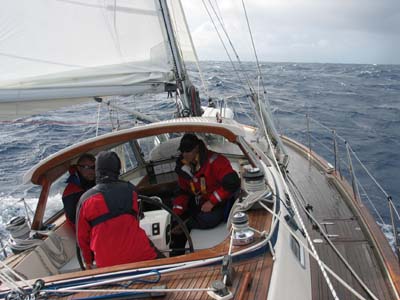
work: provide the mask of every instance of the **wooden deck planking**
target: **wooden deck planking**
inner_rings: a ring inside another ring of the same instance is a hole
[[[232,287],[228,287],[234,294],[234,299],[237,299],[235,292],[240,288],[245,272],[251,272],[251,278],[250,285],[257,290],[246,289],[244,290],[245,299],[265,299],[268,291],[268,285],[273,263],[271,254],[267,253],[249,259],[245,259],[238,261],[233,264],[236,273]],[[130,288],[149,288],[152,286],[166,285],[167,288],[208,288],[214,280],[222,280],[221,265],[216,265],[199,267],[190,269],[163,274],[160,281],[155,284],[147,284],[139,283],[131,285]],[[264,210],[249,212],[252,226],[261,231],[269,228],[271,221],[271,215]],[[206,251],[200,251],[186,256],[195,259],[200,259],[208,257],[223,255],[227,253],[229,248],[229,238],[221,244]],[[163,299],[175,300],[184,299],[210,299],[206,292],[192,292],[183,292],[167,293]],[[97,292],[79,293],[59,299],[74,299],[78,297],[99,296],[104,294]],[[116,269],[121,269],[123,266],[86,271],[90,273],[98,274],[101,271]],[[184,256],[164,259],[165,263],[178,262],[183,260]],[[143,266],[146,262],[131,264],[129,268],[133,269],[140,266]],[[243,248],[234,246],[233,251]],[[69,274],[63,274],[64,280]],[[153,262],[149,261],[149,266],[153,265]],[[110,289],[118,289],[118,287],[113,287]],[[126,265],[123,269],[128,269]],[[145,299],[153,299],[151,298],[142,298]]]
[[[389,283],[383,274],[377,262],[372,249],[367,240],[356,217],[349,208],[336,188],[327,178],[324,172],[314,167],[310,169],[310,164],[308,160],[288,146],[288,151],[292,161],[289,165],[289,175],[296,186],[296,189],[301,192],[305,202],[313,206],[312,215],[320,222],[331,222],[335,225],[324,225],[328,234],[338,234],[339,236],[332,239],[333,243],[338,247],[340,252],[350,263],[353,268],[366,284],[379,299],[396,299],[391,295]],[[316,245],[320,258],[340,276],[353,286],[356,286],[356,290],[368,299],[367,295],[337,256],[326,242]],[[311,258],[313,272],[316,270],[318,275],[312,275],[312,283],[313,289],[312,293],[313,299],[333,299],[329,290],[315,261]],[[340,299],[358,299],[348,292],[343,286],[330,276],[331,280]],[[308,229],[312,238],[323,239],[322,236],[308,224]],[[316,189],[309,190],[310,183]]]

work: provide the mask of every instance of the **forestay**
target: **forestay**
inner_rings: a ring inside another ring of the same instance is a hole
[[[158,0],[113,1],[81,0],[39,0],[35,1],[23,0],[2,1],[0,13],[0,119],[10,119],[53,108],[83,101],[85,97],[127,94],[150,91],[162,91],[165,83],[175,83],[174,65],[162,14]],[[173,7],[174,15],[180,16],[180,3],[175,0],[168,2]],[[178,18],[172,22],[175,28],[186,28],[183,18]],[[42,100],[52,101],[50,105]],[[55,105],[53,99],[59,99]]]

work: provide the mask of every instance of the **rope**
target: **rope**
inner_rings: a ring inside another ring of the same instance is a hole
[[[13,275],[27,286],[30,288],[33,288],[33,286],[28,283],[22,276],[15,271],[2,261],[0,259],[0,264],[4,269],[2,269],[0,273],[8,278],[10,278],[8,274],[6,274],[4,270],[5,269],[7,270]],[[19,290],[19,288],[15,283],[15,282],[11,277],[11,283],[12,281],[13,285],[18,287]]]
[[[55,246],[56,250],[52,250],[46,243],[43,243],[41,248],[53,264],[56,263],[55,267],[58,269],[60,267],[67,262],[68,257],[66,253],[62,242],[62,238],[52,232],[49,232],[48,237],[51,242]]]
[[[29,227],[25,218],[21,217],[15,217],[6,224],[5,228],[9,233],[10,235],[7,243],[12,250],[19,251],[23,251],[31,248],[41,244],[43,240],[31,238],[31,231]]]
[[[128,276],[123,277],[104,280],[103,281],[99,280],[93,283],[84,284],[66,288],[62,289],[57,289],[53,291],[66,291],[70,292],[73,290],[92,287],[97,286],[105,285],[121,281],[126,281],[145,277],[149,276],[154,275],[154,271],[152,268],[151,272]],[[215,263],[222,260],[223,256],[212,258],[186,263],[182,263],[165,266],[166,268],[162,270],[158,270],[160,274],[165,274],[171,272],[184,270],[189,268],[193,268],[201,266]],[[268,243],[269,236],[257,243],[245,249],[239,250],[231,255],[236,256],[253,251],[262,247]],[[136,269],[135,271],[143,271],[150,270],[150,268]],[[123,271],[121,272],[114,273],[114,275],[123,274],[131,271]],[[90,276],[94,279],[99,276]],[[67,283],[64,280],[63,283]]]
[[[279,216],[270,209],[264,204],[260,201],[260,205],[270,213],[280,220],[280,222],[285,228],[292,236],[308,253],[312,257],[317,261],[319,265],[323,266],[323,269],[327,271],[340,283],[345,287],[358,298],[364,300],[368,300],[362,296],[339,276],[332,270],[323,262],[319,259],[318,255],[315,254],[312,249],[310,249],[298,238],[293,230],[286,223],[286,221]],[[336,295],[335,299],[338,299]]]
[[[324,278],[329,288],[334,299],[339,299],[333,286],[327,274],[326,273],[324,264],[321,261],[312,241],[310,236],[306,228],[299,212],[295,203],[296,202],[292,202],[293,204],[293,209],[295,213],[299,220],[301,227],[303,230],[307,240],[310,245],[311,249],[320,268]],[[271,156],[273,157],[273,161],[279,174],[285,188],[288,194],[290,199],[292,199],[291,193],[287,185],[280,168],[278,163],[274,154]],[[266,135],[266,138],[272,153],[273,148],[270,139],[268,135]],[[260,205],[261,203],[264,208],[264,206],[261,202]]]
[[[70,291],[75,288],[75,289],[86,288],[113,283],[121,281],[125,281],[135,279],[141,278],[154,275],[153,271],[148,273],[146,273],[135,275],[118,278],[115,278],[97,282],[85,284],[80,285],[68,288],[69,287],[65,288],[65,290]],[[209,259],[180,265],[176,267],[173,267],[158,271],[162,274],[175,271],[178,271],[203,265],[213,263],[220,261],[224,257],[216,257],[218,258]]]
[[[305,208],[305,200],[302,195],[299,189],[292,179],[291,179],[289,175],[288,176],[291,184],[294,189],[295,193],[298,197],[294,198],[300,203],[302,199],[303,204],[301,204],[303,210],[318,228],[320,232],[330,246],[338,256],[341,261],[343,262],[350,272],[355,278],[357,281],[368,294],[371,298],[376,299],[378,299],[362,280],[348,262],[343,256],[332,242],[328,235],[326,233],[323,228],[310,212]]]
[[[50,267],[46,262],[41,253],[38,249],[39,248],[36,248],[32,251],[35,252],[40,261],[42,265],[46,270],[49,276],[50,275],[54,275],[56,273],[54,272],[50,269]],[[54,267],[54,264],[53,265]]]
[[[19,287],[11,276],[2,270],[1,270],[0,274],[0,278],[5,285],[12,290],[16,290],[20,292],[23,292],[23,290]]]
[[[7,243],[9,246],[11,248],[17,251],[21,251],[21,252],[32,248],[40,245],[44,242],[43,241],[39,239],[24,239],[12,238],[11,236],[7,242]]]

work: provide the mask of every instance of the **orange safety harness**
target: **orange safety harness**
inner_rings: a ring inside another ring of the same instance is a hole
[[[194,177],[190,182],[190,184],[191,190],[194,195],[198,195],[200,194],[204,195],[207,194],[206,184],[206,180],[204,176],[201,176],[200,179],[200,192],[196,191],[196,188],[194,183],[197,182],[197,178]]]

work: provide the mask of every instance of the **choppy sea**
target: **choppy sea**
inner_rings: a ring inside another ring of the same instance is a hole
[[[253,124],[253,119],[249,115],[251,108],[247,102],[242,86],[249,82],[255,87],[264,86],[273,114],[278,131],[308,145],[334,165],[332,130],[338,135],[340,163],[343,173],[347,173],[348,159],[344,141],[350,145],[352,161],[362,196],[379,222],[390,223],[387,201],[387,195],[391,196],[395,204],[400,208],[400,65],[322,64],[286,63],[261,63],[262,83],[256,75],[256,65],[252,63],[243,63],[239,68],[243,69],[245,76],[239,75],[228,62],[202,62],[201,66],[209,95],[215,99],[230,97],[225,103],[234,110],[235,117],[244,123]],[[22,183],[23,174],[42,159],[78,141],[95,136],[98,106],[95,102],[84,105],[66,108],[9,122],[0,122],[0,236],[6,236],[4,225],[12,216],[24,214],[24,205],[22,199],[33,209],[38,190],[34,185]],[[160,120],[172,117],[175,110],[175,102],[163,94],[119,98],[116,102],[141,112],[156,115]],[[104,105],[100,110],[99,134],[110,132],[112,126],[126,126],[135,122],[134,118],[116,110],[110,110]],[[198,73],[190,72],[192,80],[198,87],[202,86]],[[60,195],[55,195],[50,199],[55,203],[60,202]],[[120,120],[111,122],[110,115]],[[202,99],[206,105],[207,98]]]

